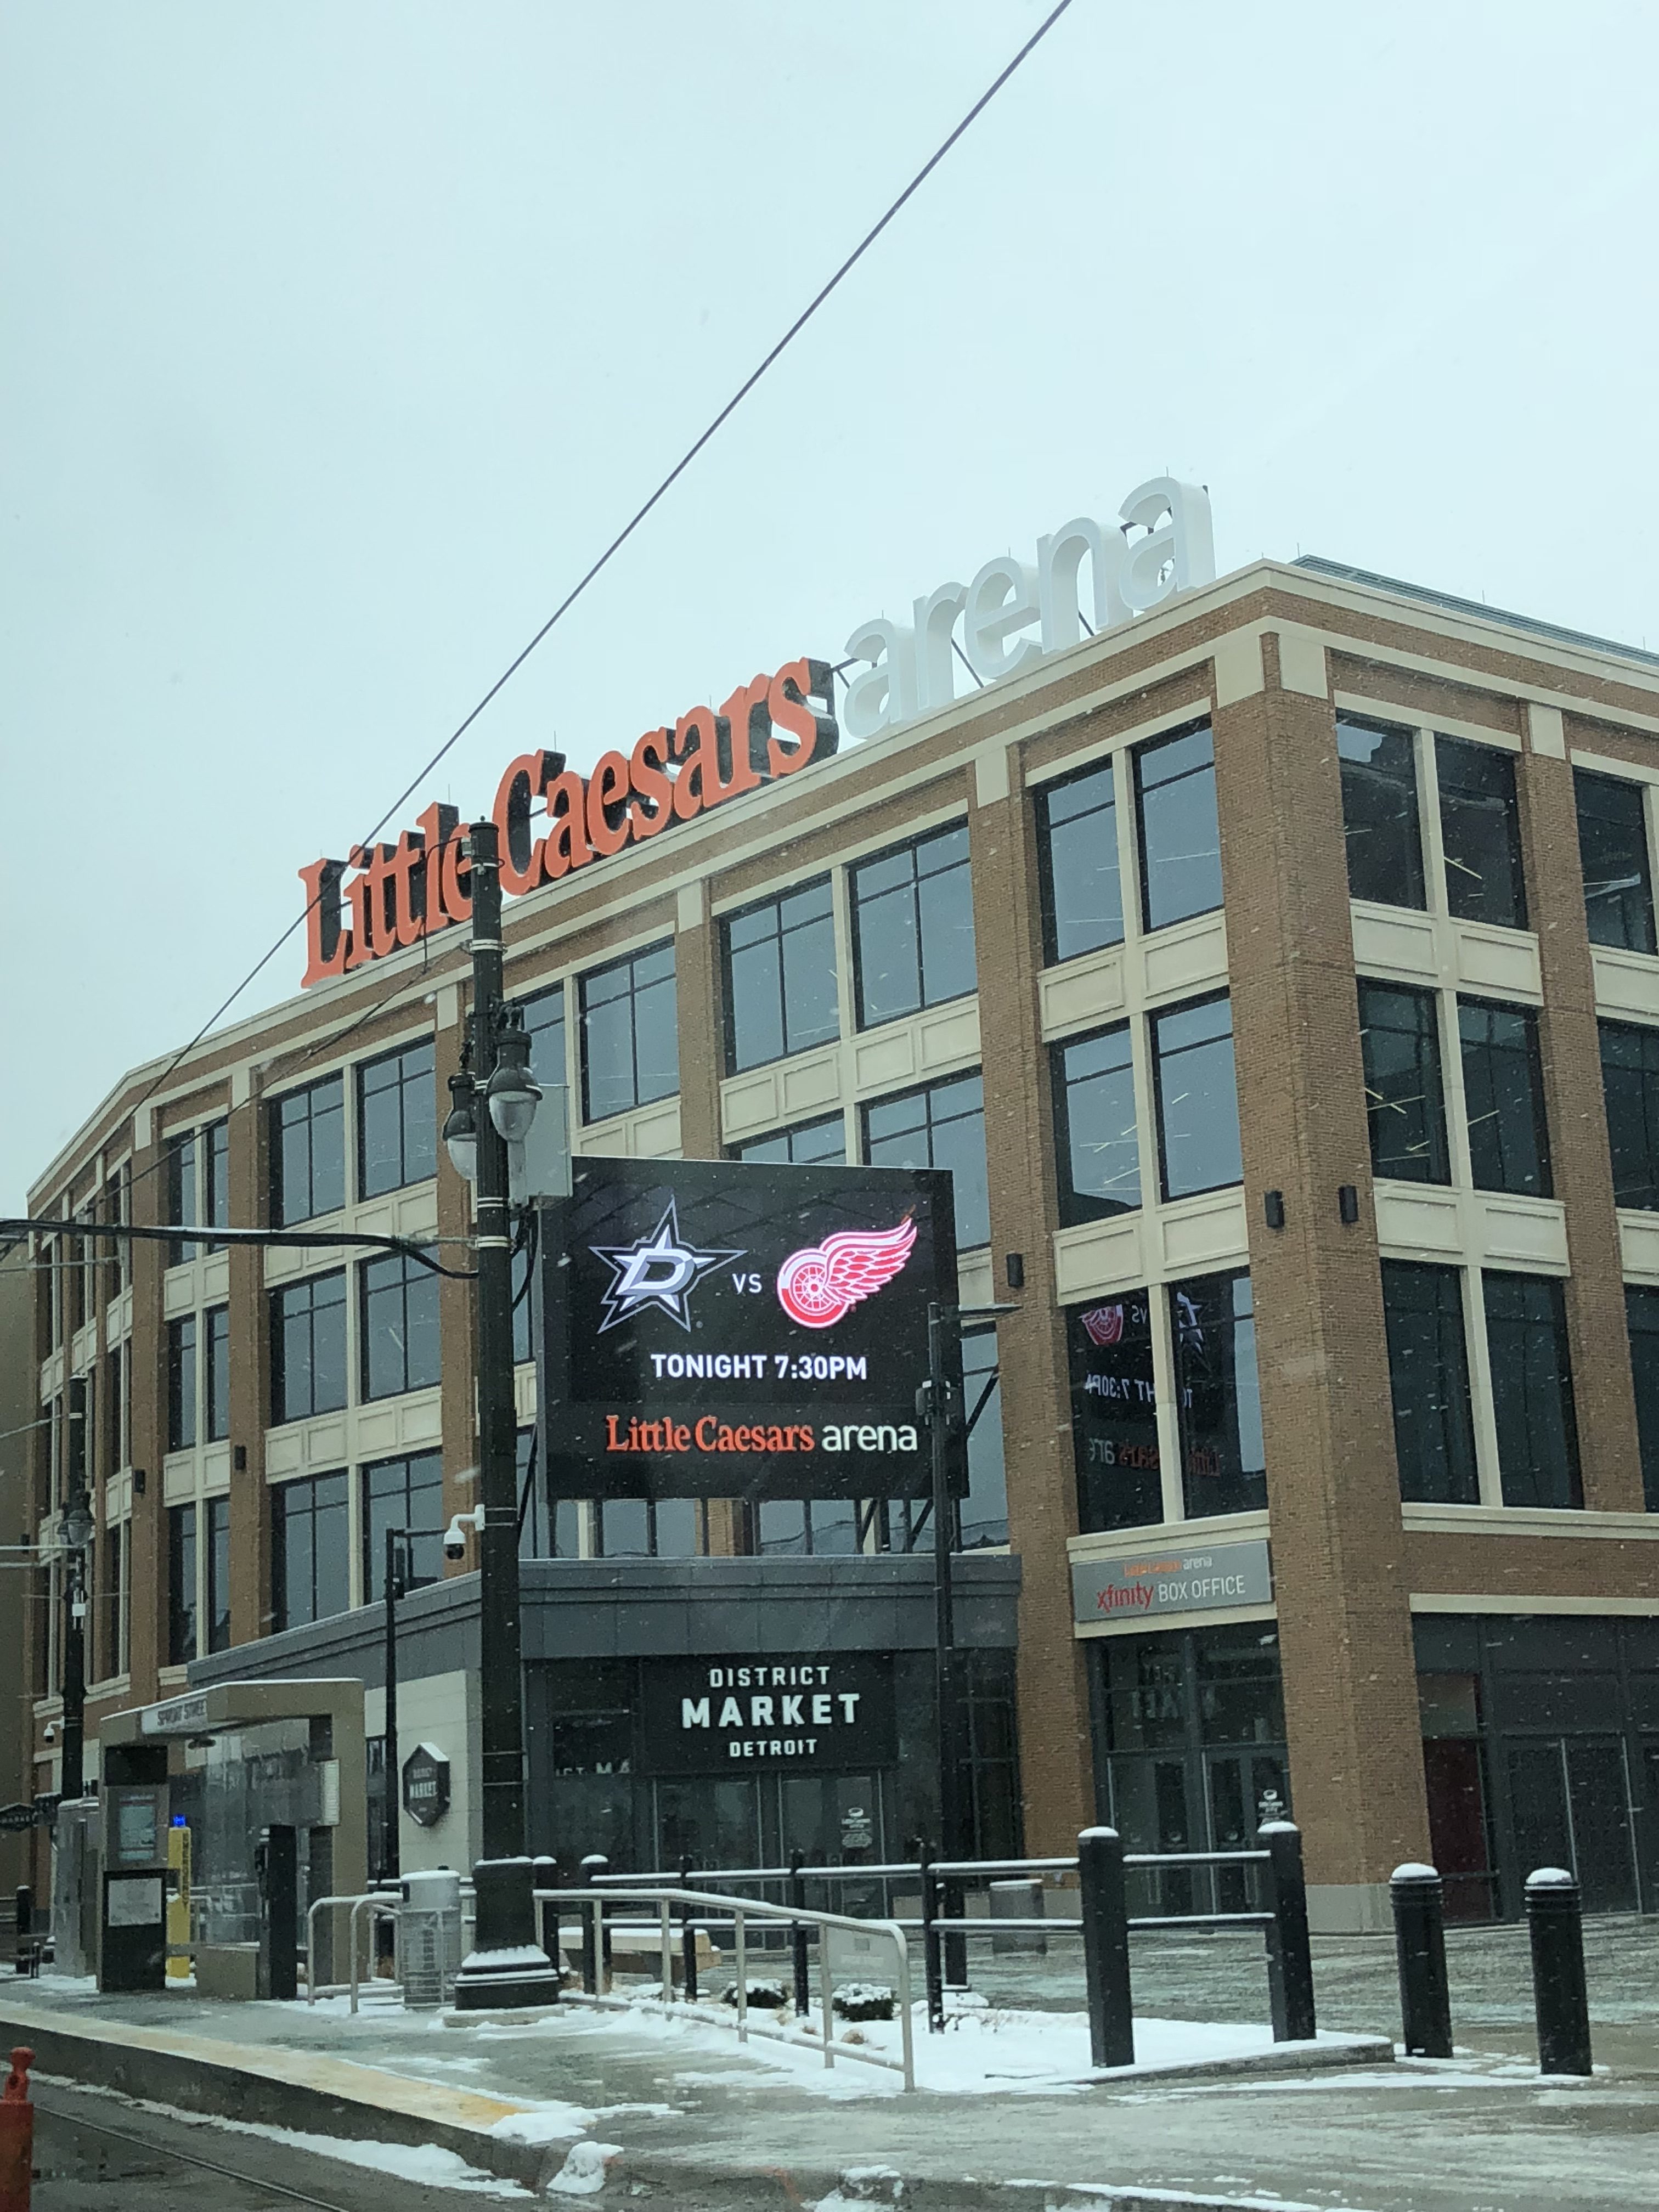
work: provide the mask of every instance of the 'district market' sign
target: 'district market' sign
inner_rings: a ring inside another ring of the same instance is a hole
[[[542,1207],[540,1217],[539,1449],[551,1498],[653,1497],[861,1498],[927,1495],[931,1486],[931,1456],[915,1400],[928,1373],[927,1306],[957,1297],[951,1175],[942,1170],[592,1158],[574,1161],[572,1196]]]

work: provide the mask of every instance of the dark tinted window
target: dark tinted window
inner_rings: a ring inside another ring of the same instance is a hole
[[[823,1500],[773,1499],[761,1501],[755,1511],[754,1548],[761,1555],[850,1555],[858,1550],[857,1508],[851,1500]]]
[[[182,1664],[198,1656],[198,1609],[197,1509],[193,1504],[167,1508],[168,1613],[168,1664]]]
[[[674,945],[669,941],[585,975],[580,980],[584,1119],[595,1121],[676,1093],[679,1087]]]
[[[565,994],[562,984],[518,1000],[530,1042],[530,1066],[532,1073],[544,1089],[564,1086],[567,1081],[565,1030]]]
[[[1122,890],[1118,854],[1114,766],[1109,760],[1081,774],[1040,788],[1036,801],[1045,958],[1048,965],[1121,941],[1124,934]]]
[[[1494,746],[1441,736],[1435,738],[1448,908],[1458,918],[1522,928],[1527,918],[1513,756]]]
[[[750,1068],[832,1040],[839,1036],[835,930],[830,881],[826,878],[726,917],[721,926],[726,988],[727,1073]]]
[[[532,1480],[532,1450],[534,1431],[527,1428],[517,1432],[517,1480],[523,1510],[520,1528],[520,1559],[543,1557],[574,1558],[579,1555],[578,1506],[573,1499],[559,1499],[555,1504],[550,1529],[544,1487],[539,1480]]]
[[[976,987],[969,832],[956,826],[854,866],[851,872],[857,1017],[860,1028],[871,1027],[973,992]]]
[[[1188,1518],[1266,1508],[1267,1502],[1250,1276],[1243,1272],[1187,1279],[1170,1286],[1169,1293],[1181,1432],[1185,1507]]]
[[[229,1122],[221,1120],[202,1133],[204,1197],[203,1220],[207,1226],[222,1229],[230,1224],[229,1175]],[[212,1251],[224,1248],[216,1242],[210,1242],[206,1249]]]
[[[339,1210],[344,1205],[343,1079],[337,1075],[275,1100],[270,1109],[270,1170],[272,1180],[272,1219],[276,1226],[287,1225]]]
[[[774,1132],[736,1146],[732,1157],[745,1162],[772,1162],[801,1164],[842,1164],[845,1163],[845,1122],[841,1114]]]
[[[1659,1513],[1659,1289],[1627,1284],[1626,1296],[1629,1340],[1638,1416],[1644,1504],[1648,1511]]]
[[[1164,1195],[1170,1200],[1240,1182],[1242,1171],[1230,1000],[1224,996],[1157,1013],[1152,1022],[1155,1085],[1158,1111]]]
[[[1607,1121],[1616,1206],[1651,1210],[1659,1207],[1659,1029],[1604,1023],[1599,1030]]]
[[[1413,732],[1407,729],[1369,725],[1339,717],[1337,738],[1350,894],[1356,899],[1422,908],[1426,903],[1418,796]]]
[[[1474,1185],[1478,1188],[1548,1197],[1553,1189],[1536,1013],[1532,1009],[1461,999],[1458,1004],[1460,1044]]]
[[[272,1552],[274,1627],[281,1630],[345,1612],[349,1606],[349,1507],[346,1474],[342,1471],[282,1484],[272,1490]]]
[[[1556,1279],[1487,1273],[1483,1282],[1503,1499],[1505,1505],[1575,1508],[1583,1504],[1574,1406],[1562,1284]]]
[[[362,1197],[369,1198],[435,1175],[437,1136],[433,1044],[428,1039],[365,1064],[359,1071],[359,1172]]]
[[[1383,1261],[1382,1275],[1396,1454],[1401,1498],[1408,1501],[1473,1504],[1480,1502],[1460,1273],[1456,1268]]]
[[[405,1589],[438,1580],[441,1571],[442,1491],[441,1453],[434,1450],[394,1458],[365,1466],[362,1471],[362,1585],[366,1604],[384,1601],[386,1532],[390,1529],[410,1531],[410,1542],[398,1545],[400,1572]]]
[[[594,1508],[594,1529],[597,1551],[605,1557],[692,1557],[697,1555],[697,1504],[691,1499],[623,1499],[605,1501]]]
[[[1656,951],[1656,932],[1644,787],[1577,769],[1574,774],[1579,845],[1589,934],[1592,943],[1647,953]]]
[[[1206,726],[1140,748],[1134,757],[1143,915],[1146,929],[1152,930],[1222,906],[1223,897],[1212,732]]]
[[[206,1334],[204,1369],[205,1397],[204,1413],[206,1439],[210,1442],[222,1440],[229,1435],[230,1333],[228,1307],[220,1306],[209,1310],[204,1317]]]
[[[870,1103],[863,1109],[865,1157],[867,1164],[946,1169],[953,1172],[956,1229],[959,1250],[987,1243],[990,1236],[981,1079],[976,1072],[894,1097]]]
[[[1359,987],[1359,1023],[1373,1173],[1379,1176],[1443,1182],[1450,1180],[1437,1029],[1436,994],[1362,979]]]
[[[439,1277],[411,1258],[399,1253],[369,1261],[361,1268],[362,1389],[364,1400],[373,1400],[435,1385],[440,1380]]]
[[[1155,1377],[1147,1291],[1133,1291],[1091,1306],[1069,1310],[1066,1316],[1072,1394],[1073,1427],[1080,1530],[1085,1533],[1145,1525],[1163,1520]]]
[[[270,1293],[271,1422],[276,1425],[343,1407],[346,1401],[346,1289],[343,1272],[337,1271],[283,1287]]]
[[[1123,1024],[1100,1034],[1054,1046],[1050,1052],[1056,1127],[1056,1164],[1061,1220],[1069,1224],[1137,1207],[1142,1203],[1130,1027]]]
[[[194,1316],[172,1320],[167,1324],[167,1437],[169,1451],[193,1448],[198,1437],[198,1325]]]
[[[209,1652],[216,1652],[230,1647],[230,1499],[222,1494],[206,1500],[206,1600]]]
[[[167,1140],[166,1175],[168,1224],[192,1227],[199,1223],[197,1139],[193,1133]],[[169,1240],[167,1262],[169,1267],[195,1261],[200,1247],[194,1240],[176,1238]]]

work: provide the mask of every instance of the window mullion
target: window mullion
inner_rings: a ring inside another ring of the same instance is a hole
[[[1460,1000],[1455,993],[1437,991],[1434,994],[1442,1066],[1442,1080],[1451,1185],[1464,1191],[1473,1188],[1472,1156],[1468,1128],[1468,1108],[1464,1079]]]
[[[1149,1331],[1153,1366],[1162,1515],[1165,1522],[1179,1522],[1186,1519],[1172,1334],[1170,1324],[1168,1285],[1162,1280],[1149,1284],[1147,1291]]]
[[[1443,922],[1449,918],[1445,878],[1444,851],[1440,809],[1437,748],[1433,731],[1425,725],[1417,725],[1413,731],[1419,820],[1424,849],[1425,890],[1427,912]],[[1443,947],[1441,951],[1443,969]]]
[[[1482,1272],[1478,1265],[1468,1265],[1459,1270],[1463,1304],[1465,1334],[1468,1349],[1480,1502],[1483,1506],[1500,1506],[1504,1503]]]

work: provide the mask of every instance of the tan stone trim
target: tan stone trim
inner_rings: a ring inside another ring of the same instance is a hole
[[[1104,758],[1129,750],[1168,732],[1210,716],[1212,702],[1206,694],[1133,724],[1121,731],[1092,739],[1073,752],[1028,767],[1023,781],[1030,790],[1064,778]]]
[[[1190,1544],[1200,1540],[1224,1543],[1269,1536],[1269,1514],[1266,1511],[1253,1511],[1191,1520],[1177,1518],[1154,1524],[1118,1530],[1088,1532],[1067,1539],[1067,1556],[1074,1562],[1087,1563],[1133,1552]]]
[[[1508,1537],[1589,1538],[1612,1540],[1659,1540],[1659,1515],[1480,1504],[1464,1505],[1406,1502],[1401,1510],[1406,1532]]]
[[[1352,712],[1373,720],[1395,721],[1403,726],[1492,745],[1517,755],[1523,750],[1519,736],[1484,724],[1443,714],[1425,715],[1420,708],[1398,704],[1379,696],[1342,689],[1334,694],[1334,702],[1339,713]]]
[[[1612,1597],[1565,1597],[1516,1593],[1512,1595],[1413,1593],[1408,1601],[1413,1613],[1443,1614],[1537,1615],[1653,1617],[1659,1614],[1659,1599]]]

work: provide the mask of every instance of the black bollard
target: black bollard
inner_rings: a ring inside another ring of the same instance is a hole
[[[1082,1831],[1079,1838],[1081,1911],[1092,2064],[1100,2068],[1133,2065],[1134,2059],[1133,2014],[1126,1887],[1121,1838],[1109,1827],[1097,1826]]]
[[[1391,1877],[1390,1892],[1395,1926],[1404,2049],[1407,2056],[1449,2058],[1453,2055],[1449,1988],[1444,1942],[1443,1883],[1435,1868],[1413,1862],[1396,1868]]]
[[[1593,2069],[1582,1932],[1580,1889],[1572,1875],[1560,1869],[1545,1868],[1530,1874],[1525,1887],[1540,2073],[1589,2076]]]
[[[609,1931],[604,1929],[602,1902],[597,1910],[590,1904],[582,1906],[582,1974],[584,1992],[591,1996],[601,1993],[602,1979],[608,1984],[611,1954]],[[602,1854],[592,1854],[581,1859],[579,1887],[592,1890],[609,1870],[608,1858]],[[596,1942],[596,1923],[600,1934]]]
[[[810,2008],[810,1991],[807,1929],[804,1923],[791,1923],[790,1938],[793,1958],[793,1998],[797,2017],[805,2018]],[[793,1908],[805,1908],[805,1883],[800,1871],[805,1854],[798,1848],[791,1852],[788,1891],[789,1902]]]
[[[1273,2030],[1274,2041],[1313,2041],[1316,2026],[1310,1936],[1300,1832],[1293,1822],[1268,1821],[1257,1832],[1268,1851],[1273,1919],[1267,1931],[1268,1976]]]

